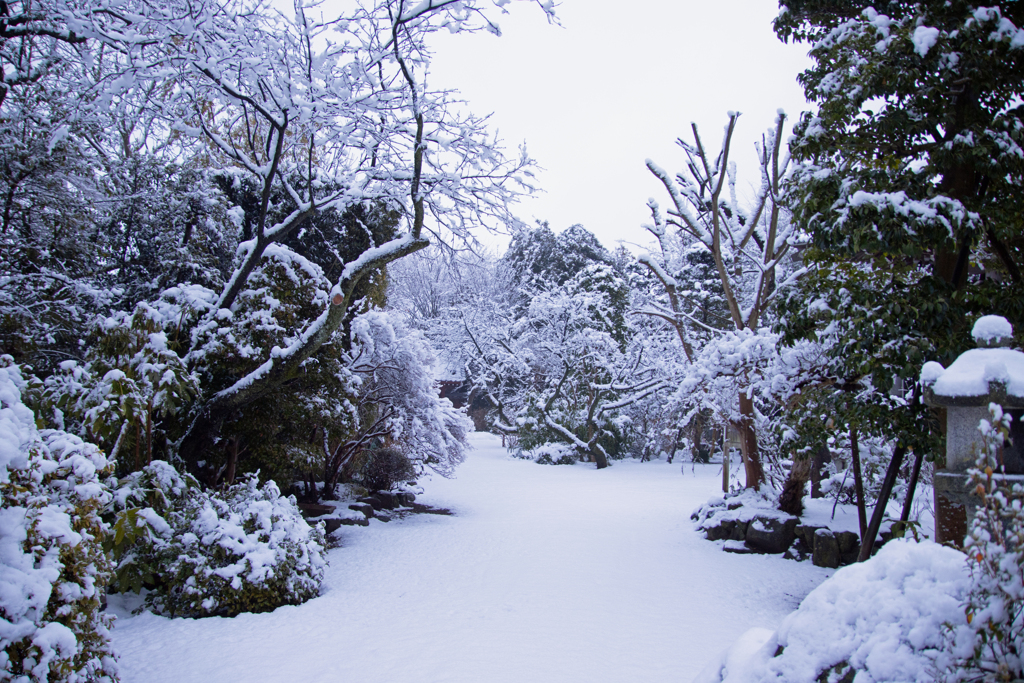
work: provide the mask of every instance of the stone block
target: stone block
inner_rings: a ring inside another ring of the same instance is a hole
[[[299,508],[304,517],[309,518],[314,518],[333,513],[334,509],[332,506],[312,503],[298,503]]]
[[[840,565],[848,565],[856,562],[859,555],[860,549],[859,534],[854,532],[844,531],[835,534],[839,546],[840,554]]]
[[[795,530],[798,522],[797,518],[793,517],[783,520],[775,517],[756,517],[750,521],[747,528],[745,541],[748,546],[758,552],[769,554],[780,554],[785,552],[792,544],[796,537]]]
[[[859,547],[859,537],[858,533],[847,531],[834,533],[838,543],[840,553],[847,554],[852,552]]]
[[[797,537],[801,540],[807,552],[812,552],[814,545],[814,537],[817,530],[825,527],[809,525],[798,525],[796,528]]]
[[[737,521],[729,537],[730,540],[741,541],[745,541],[747,530],[749,522]]]
[[[705,533],[708,540],[716,541],[730,538],[737,522],[731,520],[727,520],[722,522],[718,525],[705,528]]]
[[[357,499],[357,503],[362,503],[370,505],[374,510],[380,510],[384,509],[380,499],[376,496],[366,496]]]
[[[379,491],[374,494],[380,501],[383,508],[390,510],[396,508],[399,504],[396,496],[394,493],[383,491]]]
[[[832,531],[824,528],[815,531],[813,554],[812,552],[812,562],[815,566],[827,568],[838,568],[840,564],[840,556],[839,543]]]
[[[724,545],[723,550],[728,553],[741,554],[754,554],[758,552],[741,542],[729,540]]]
[[[355,511],[359,512],[363,514],[368,518],[372,518],[374,515],[374,510],[373,506],[367,503],[355,503],[349,505],[348,508]]]

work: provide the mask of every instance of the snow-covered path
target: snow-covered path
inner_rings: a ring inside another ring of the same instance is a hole
[[[686,467],[682,477],[678,464],[621,462],[602,472],[587,466],[545,466],[508,458],[494,436],[473,434],[477,448],[452,480],[427,480],[421,502],[454,510],[456,517],[418,515],[399,521],[344,528],[343,547],[332,552],[324,595],[303,605],[229,619],[173,620],[148,614],[119,617],[114,633],[124,683],[246,682],[251,683],[570,683],[688,683],[703,667],[747,629],[756,626],[774,629],[802,598],[832,572],[775,557],[730,555],[698,536],[688,516],[719,488],[718,466]]]

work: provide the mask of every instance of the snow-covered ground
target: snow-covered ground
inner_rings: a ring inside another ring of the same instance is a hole
[[[775,629],[831,571],[771,556],[729,555],[697,534],[688,515],[720,488],[720,466],[680,464],[620,462],[601,472],[589,466],[545,466],[508,457],[495,436],[474,434],[475,449],[454,480],[430,479],[418,501],[452,510],[456,516],[421,515],[342,530],[343,547],[332,551],[323,595],[300,606],[280,608],[273,613],[193,620],[127,614],[122,603],[111,604],[119,615],[114,632],[124,683],[200,682],[509,683],[689,682],[749,628]]]

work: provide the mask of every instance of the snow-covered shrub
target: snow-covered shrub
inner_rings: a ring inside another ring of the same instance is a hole
[[[190,477],[179,475],[168,463],[157,461],[125,479],[115,495],[115,505],[119,508],[115,528],[118,562],[118,587],[123,590],[149,587],[145,605],[157,613],[186,617],[198,617],[269,611],[286,604],[298,604],[318,595],[326,566],[324,528],[308,526],[291,497],[283,497],[272,480],[260,487],[255,474],[219,493],[202,491]]]
[[[417,475],[416,471],[408,457],[396,448],[390,447],[385,447],[367,451],[361,471],[361,479],[364,486],[370,491],[390,491],[396,484],[414,479]]]
[[[980,426],[984,446],[969,474],[974,491],[979,497],[979,504],[964,542],[971,573],[970,590],[964,603],[966,622],[949,628],[949,656],[939,663],[946,681],[1010,681],[1024,678],[1024,506],[1024,487],[1000,476],[1000,452],[1009,435],[1011,416],[996,404],[990,404],[991,422],[982,419]]]
[[[120,312],[96,321],[89,335],[85,362],[66,360],[36,390],[41,416],[59,428],[74,430],[101,447],[122,472],[132,471],[166,452],[168,438],[166,422],[189,405],[200,392],[197,380],[172,348],[173,344],[165,327],[169,312],[140,302],[132,314]],[[172,314],[169,318],[176,323],[178,319]]]
[[[693,683],[831,683],[848,682],[932,683],[935,659],[944,651],[943,624],[965,622],[959,604],[969,581],[961,552],[927,541],[919,543],[899,538],[883,546],[871,560],[844,567],[810,593],[795,612],[786,617],[776,634],[763,634],[759,650],[747,646],[747,653],[729,652],[705,669]]]
[[[109,497],[99,480],[109,463],[97,447],[61,430],[37,430],[34,413],[21,401],[25,383],[9,355],[0,359],[0,598],[0,680],[66,682],[117,680],[117,667],[110,644],[110,618],[100,611],[101,598],[111,571],[101,543],[108,530],[98,514]]]
[[[155,460],[141,470],[132,473],[120,481],[115,490],[111,508],[116,512],[112,535],[108,542],[115,564],[115,572],[111,587],[119,592],[132,591],[138,593],[143,587],[160,591],[166,569],[165,561],[174,531],[166,520],[176,511],[185,508],[187,497],[201,495],[197,481],[188,474],[181,474],[166,461]]]
[[[534,461],[539,464],[558,465],[571,465],[576,464],[577,460],[574,456],[574,449],[567,444],[561,443],[544,443],[532,449],[529,453]]]

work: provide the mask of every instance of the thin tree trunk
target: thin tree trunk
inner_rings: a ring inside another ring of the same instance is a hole
[[[916,490],[923,461],[924,453],[919,450],[916,454],[906,497],[900,520],[904,525],[908,522],[912,507],[913,498]]]
[[[862,545],[865,539],[867,530],[866,509],[863,486],[863,480],[859,448],[858,435],[857,429],[851,425],[850,430],[851,456],[854,478],[856,501],[858,513],[859,531]]]
[[[749,398],[745,391],[741,391],[739,395],[739,403],[741,422],[738,427],[744,460],[746,479],[746,488],[753,488],[758,491],[764,480],[764,473],[759,454],[754,423],[754,407],[752,398]]]
[[[730,477],[730,454],[728,446],[728,424],[723,427],[722,447],[723,459],[723,478],[722,483],[723,493],[729,493]]]
[[[857,561],[862,562],[870,558],[874,546],[874,542],[879,530],[885,510],[906,451],[906,446],[899,445],[895,450],[885,477],[866,536],[861,543],[861,549]]]
[[[151,464],[152,460],[153,444],[153,430],[152,409],[151,405],[147,411],[146,418],[147,457],[146,462],[147,465]]]
[[[225,484],[229,485],[233,483],[235,476],[239,450],[238,439],[236,438],[231,440],[229,447],[229,458],[227,468],[225,475]]]

